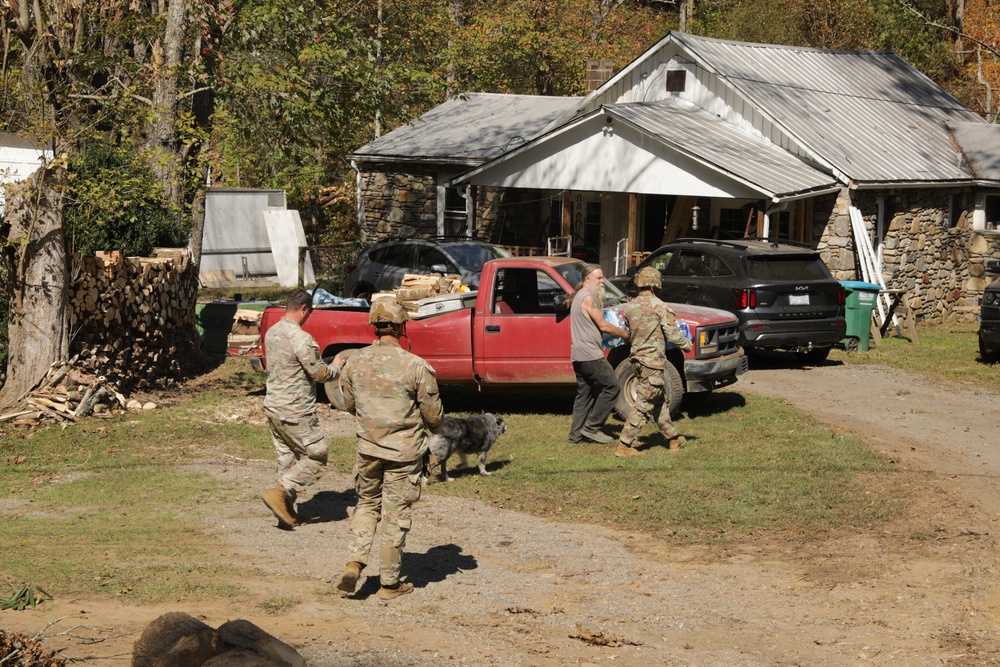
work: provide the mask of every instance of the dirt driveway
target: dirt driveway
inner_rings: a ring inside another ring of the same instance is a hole
[[[957,387],[936,385],[880,367],[830,365],[807,369],[765,368],[752,370],[730,391],[767,393],[867,439],[888,452],[899,468],[889,482],[914,498],[911,513],[877,531],[849,530],[817,540],[795,536],[752,536],[724,547],[679,547],[641,535],[584,525],[558,523],[434,494],[417,506],[404,569],[418,590],[387,605],[374,597],[378,579],[368,580],[353,599],[336,598],[327,580],[341,568],[347,536],[348,480],[343,471],[328,473],[310,504],[325,520],[289,533],[275,530],[250,492],[272,480],[272,462],[215,459],[206,468],[226,484],[247,491],[240,501],[220,508],[204,532],[223,545],[217,561],[242,565],[249,573],[240,583],[251,595],[194,607],[183,604],[137,607],[85,600],[63,600],[24,612],[0,612],[0,627],[35,633],[54,618],[63,618],[49,633],[81,623],[111,640],[69,651],[95,665],[127,665],[132,641],[148,622],[165,611],[184,610],[216,625],[233,618],[247,618],[298,648],[312,666],[563,665],[594,663],[648,667],[658,665],[993,665],[1000,654],[1000,590],[997,586],[996,521],[1000,516],[995,480],[1000,462],[1000,421],[992,408],[1000,398]],[[325,425],[332,434],[352,427],[344,415],[330,414]],[[262,611],[262,601],[291,600],[296,603],[272,616]],[[596,646],[580,639],[581,631],[610,639],[611,646]]]

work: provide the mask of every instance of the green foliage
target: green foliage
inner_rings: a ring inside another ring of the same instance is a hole
[[[93,142],[69,160],[65,215],[65,229],[71,249],[87,255],[97,250],[119,250],[130,256],[148,256],[156,246],[174,247],[186,244],[190,231],[190,220],[184,218],[181,211],[171,207],[162,195],[162,186],[150,171],[147,162],[129,144],[113,145],[107,142]]]

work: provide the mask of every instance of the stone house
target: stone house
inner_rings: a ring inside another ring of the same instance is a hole
[[[743,43],[671,33],[583,99],[471,94],[446,102],[421,118],[358,149],[351,157],[358,174],[359,222],[366,241],[393,235],[463,234],[513,246],[541,247],[549,237],[566,238],[574,254],[602,264],[607,273],[619,273],[637,257],[677,237],[735,238],[749,236],[802,242],[818,249],[838,279],[862,279],[863,247],[871,246],[877,273],[889,288],[904,288],[918,318],[936,321],[971,318],[986,283],[983,260],[1000,256],[1000,128],[989,124],[895,54],[888,52],[851,52]]]

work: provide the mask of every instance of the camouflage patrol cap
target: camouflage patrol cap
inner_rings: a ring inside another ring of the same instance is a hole
[[[393,323],[398,324],[405,322],[408,318],[408,313],[399,302],[396,297],[391,295],[378,298],[373,301],[370,308],[369,323],[373,325]]]
[[[638,272],[633,279],[636,287],[649,287],[660,288],[662,285],[661,275],[659,271],[652,267],[645,267]]]

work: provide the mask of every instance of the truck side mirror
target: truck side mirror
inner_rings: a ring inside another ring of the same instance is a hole
[[[431,272],[445,274],[449,273],[447,267],[443,264],[433,264],[430,268]]]
[[[986,271],[990,273],[1000,273],[1000,260],[996,259],[990,259],[985,261],[984,266]]]
[[[631,276],[629,277],[634,277],[637,272],[637,266],[633,266],[626,269],[626,275]]]

